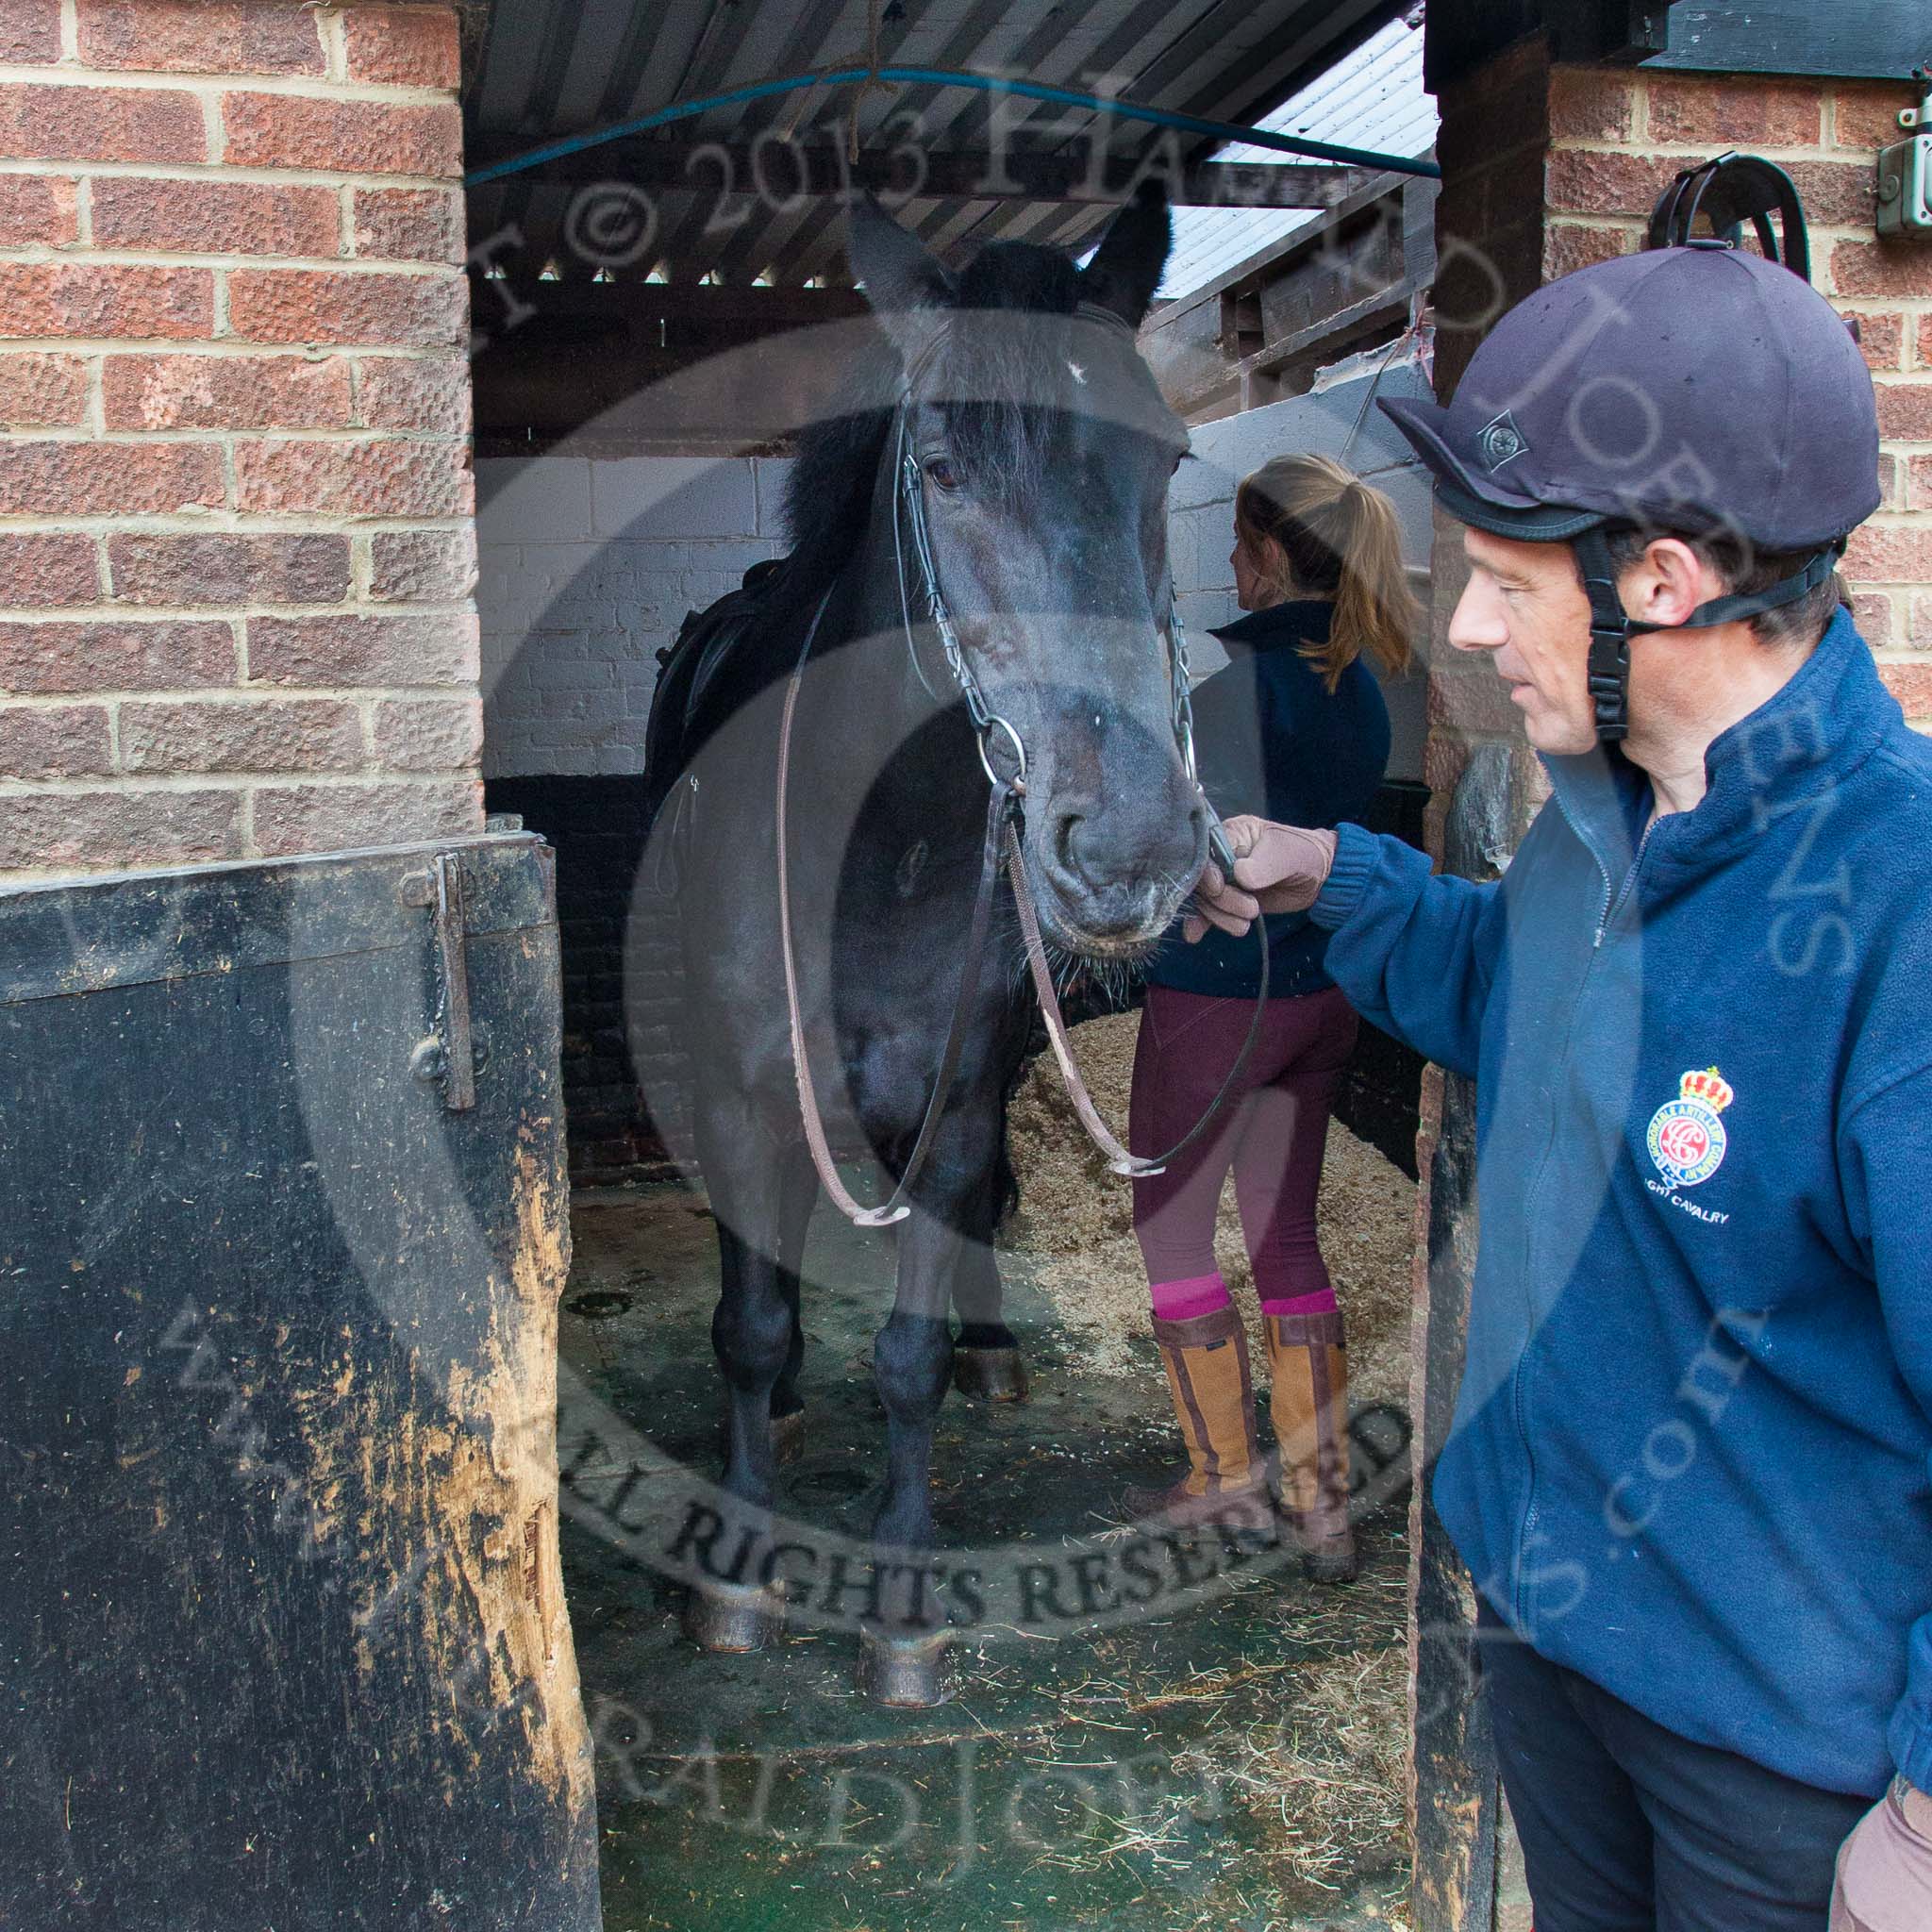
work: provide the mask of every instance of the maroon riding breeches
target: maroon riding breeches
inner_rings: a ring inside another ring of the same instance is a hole
[[[1317,1241],[1316,1208],[1330,1107],[1357,1035],[1357,1018],[1337,987],[1269,1001],[1241,1085],[1207,1133],[1158,1175],[1134,1182],[1135,1229],[1152,1285],[1184,1283],[1215,1274],[1213,1235],[1220,1194],[1229,1168],[1261,1303],[1300,1303],[1333,1292]],[[1253,1016],[1252,1001],[1191,993],[1158,986],[1148,987],[1133,1073],[1129,1140],[1135,1156],[1154,1156],[1179,1140],[1206,1110],[1234,1063]]]

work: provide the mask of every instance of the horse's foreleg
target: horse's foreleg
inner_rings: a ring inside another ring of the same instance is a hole
[[[881,1580],[880,1619],[861,1628],[859,1683],[867,1694],[883,1703],[918,1707],[937,1705],[952,1694],[944,1615],[935,1599],[931,1556],[934,1535],[929,1489],[931,1445],[935,1420],[950,1378],[953,1350],[948,1303],[961,1241],[958,1231],[920,1210],[900,1228],[897,1289],[893,1309],[874,1341],[874,1378],[887,1421],[886,1491],[874,1522],[874,1558]]]
[[[699,1105],[696,1138],[720,1243],[721,1287],[711,1335],[726,1391],[727,1451],[722,1487],[732,1543],[751,1547],[765,1538],[775,1490],[775,1458],[770,1423],[773,1395],[793,1346],[794,1314],[778,1279],[788,1164],[771,1144],[750,1106],[735,1096]],[[782,1619],[782,1598],[775,1588],[732,1579],[694,1588],[686,1615],[687,1633],[707,1649],[738,1651],[756,1648],[772,1640]]]
[[[821,1188],[808,1149],[801,1144],[787,1157],[781,1182],[777,1259],[777,1285],[791,1315],[791,1338],[784,1362],[770,1399],[771,1431],[776,1459],[780,1464],[794,1460],[803,1451],[805,1437],[804,1404],[797,1386],[804,1352],[801,1303],[801,1264],[806,1240]]]
[[[929,1494],[929,1462],[933,1424],[950,1377],[953,1349],[948,1308],[950,1288],[960,1238],[956,1232],[921,1212],[900,1230],[898,1283],[893,1309],[874,1340],[874,1378],[887,1421],[888,1471],[885,1493],[874,1524],[874,1541],[910,1552],[928,1551],[934,1537]]]
[[[995,1123],[971,1108],[948,1122],[934,1154],[929,1194],[900,1229],[894,1308],[874,1342],[874,1377],[887,1422],[886,1489],[874,1524],[874,1541],[883,1581],[880,1617],[862,1630],[860,1682],[870,1694],[888,1703],[924,1706],[941,1702],[950,1692],[944,1611],[936,1600],[930,1491],[930,1458],[935,1420],[952,1374],[950,1305],[977,1198],[985,1190],[993,1154]]]

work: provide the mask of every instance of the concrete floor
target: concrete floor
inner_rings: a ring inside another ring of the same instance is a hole
[[[1107,1927],[1125,1932],[1312,1932],[1399,1924],[1407,1875],[1398,1791],[1370,1789],[1368,1839],[1357,1818],[1340,1860],[1319,1809],[1327,1766],[1356,1761],[1312,1736],[1313,1781],[1276,1793],[1254,1786],[1252,1740],[1308,1730],[1307,1686],[1390,1681],[1403,1639],[1404,1512],[1393,1501],[1360,1524],[1363,1574],[1353,1587],[1323,1590],[1270,1558],[1243,1564],[1194,1606],[1141,1621],[1073,1625],[1055,1635],[983,1629],[962,1644],[959,1696],[930,1712],[892,1711],[859,1698],[852,1682],[857,1640],[845,1630],[795,1630],[774,1649],[741,1657],[704,1657],[679,1636],[676,1587],[628,1551],[572,1522],[562,1553],[587,1705],[597,1739],[608,1932],[898,1929]],[[1150,1341],[1145,1383],[1082,1375],[1068,1335],[1028,1280],[1009,1277],[1008,1316],[1024,1341],[1034,1391],[1025,1406],[993,1407],[947,1398],[934,1456],[937,1518],[946,1544],[1054,1551],[1101,1529],[1119,1487],[1160,1472],[1174,1440]],[[678,1463],[714,1475],[719,1465],[718,1391],[708,1334],[716,1281],[715,1232],[700,1196],[669,1188],[580,1191],[575,1206],[575,1259],[561,1323],[561,1355],[579,1386]],[[870,1338],[890,1303],[890,1243],[821,1211],[807,1259],[807,1454],[784,1473],[786,1510],[825,1529],[863,1534],[884,1432],[867,1365]]]

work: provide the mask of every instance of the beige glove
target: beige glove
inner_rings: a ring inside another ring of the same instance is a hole
[[[1847,1838],[1840,1853],[1828,1932],[1924,1932],[1932,1925],[1932,1798],[1900,1777]]]
[[[1209,924],[1235,935],[1243,934],[1257,914],[1305,911],[1315,903],[1333,863],[1337,842],[1334,831],[1293,827],[1245,815],[1226,819],[1222,826],[1236,859],[1232,883],[1211,863],[1195,888],[1194,909],[1183,926],[1188,941],[1199,941]]]

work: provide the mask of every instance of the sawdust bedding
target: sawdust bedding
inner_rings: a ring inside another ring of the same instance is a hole
[[[1177,1789],[1209,1788],[1273,1827],[1257,1876],[1304,1899],[1340,1890],[1364,1873],[1391,1873],[1380,1898],[1359,1901],[1349,1924],[1405,1926],[1408,1832],[1404,1801],[1408,1728],[1403,1577],[1366,1574],[1347,1590],[1299,1594],[1282,1608],[1298,1655],[1267,1654],[1166,1693],[1228,1696],[1227,1711],[1173,1761]],[[1079,1126],[1049,1055],[1035,1059],[1009,1110],[1009,1141],[1022,1204],[1001,1235],[1002,1266],[1036,1280],[1070,1334],[1086,1374],[1143,1380],[1150,1405],[1165,1404],[1127,1184],[1109,1173]],[[1331,1122],[1318,1214],[1321,1243],[1348,1324],[1352,1406],[1408,1406],[1415,1186],[1379,1152]],[[1093,1019],[1073,1030],[1074,1048],[1101,1110],[1124,1131],[1139,1013]],[[1261,1356],[1258,1310],[1230,1182],[1221,1203],[1215,1254]],[[1233,1678],[1270,1677],[1270,1698],[1238,1717]],[[1166,1845],[1166,1820],[1139,1825],[1141,1845]],[[1330,1920],[1292,1915],[1296,1928]],[[1264,1913],[1271,1932],[1290,1920]],[[1131,1707],[1132,1686],[1117,1689]]]
[[[1150,1333],[1146,1278],[1132,1230],[1130,1187],[1108,1170],[1078,1124],[1049,1055],[1035,1059],[1009,1109],[1009,1146],[1021,1191],[1021,1206],[1000,1236],[1003,1261],[1037,1281],[1077,1343],[1085,1372],[1107,1376],[1159,1377]],[[1385,1402],[1407,1408],[1415,1186],[1379,1152],[1331,1122],[1319,1208],[1320,1240],[1348,1326],[1352,1403],[1357,1407]],[[1091,1020],[1074,1028],[1071,1039],[1089,1085],[1104,1114],[1124,1133],[1139,1014],[1128,1012]],[[1217,1261],[1250,1325],[1252,1347],[1261,1355],[1258,1310],[1230,1182],[1224,1192],[1216,1239]]]

